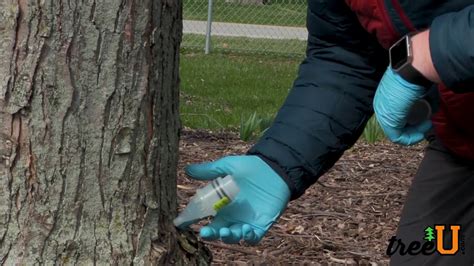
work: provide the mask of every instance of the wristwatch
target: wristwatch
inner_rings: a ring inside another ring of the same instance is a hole
[[[432,82],[422,75],[419,71],[414,68],[412,64],[413,60],[413,56],[412,43],[411,38],[412,34],[408,34],[398,41],[389,49],[390,65],[392,69],[408,82],[428,88],[432,86],[434,82]]]

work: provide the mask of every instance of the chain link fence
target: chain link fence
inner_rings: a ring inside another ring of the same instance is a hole
[[[184,33],[182,47],[186,49],[199,49],[208,52],[217,50],[237,52],[266,53],[273,53],[291,55],[303,55],[305,51],[307,34],[305,26],[306,14],[306,0],[184,0]]]

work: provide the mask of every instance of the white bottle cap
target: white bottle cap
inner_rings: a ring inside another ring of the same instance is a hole
[[[221,196],[225,196],[228,197],[231,201],[235,199],[236,195],[238,194],[240,190],[238,186],[235,182],[233,177],[229,175],[223,178],[219,178],[215,179],[215,182],[218,193],[222,193],[223,195]]]

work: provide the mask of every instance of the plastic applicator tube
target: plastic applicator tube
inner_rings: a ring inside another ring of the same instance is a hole
[[[197,190],[195,195],[191,199],[189,203],[173,222],[176,227],[183,228],[208,216],[215,216],[220,209],[226,206],[234,200],[240,189],[234,180],[232,176],[229,175],[223,178],[219,177],[213,180],[206,186]]]

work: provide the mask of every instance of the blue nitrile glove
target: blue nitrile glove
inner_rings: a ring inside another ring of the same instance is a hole
[[[404,145],[412,145],[424,140],[424,134],[432,128],[432,122],[428,119],[417,125],[407,125],[407,120],[410,110],[414,103],[420,100],[429,88],[425,88],[406,81],[389,67],[385,73],[377,89],[374,100],[374,108],[377,119],[385,134],[392,142]]]
[[[201,237],[206,240],[216,240],[220,238],[224,243],[237,243],[242,239],[251,244],[257,244],[269,229],[277,220],[285,209],[290,198],[290,190],[285,182],[270,166],[257,156],[228,156],[213,162],[189,165],[185,170],[187,175],[199,180],[208,180],[229,175],[233,176],[240,189],[240,190],[233,202],[220,210],[216,215],[211,223],[200,230]]]

